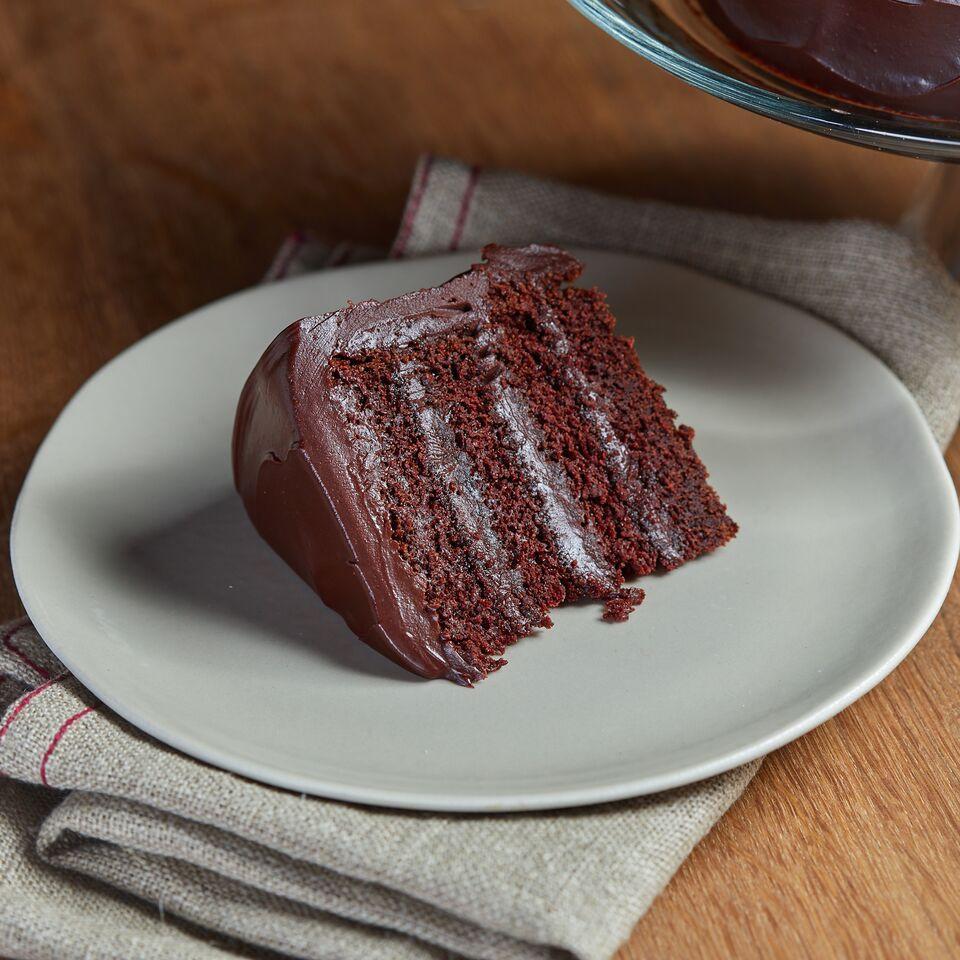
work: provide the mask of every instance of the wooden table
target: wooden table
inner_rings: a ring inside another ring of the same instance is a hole
[[[0,512],[6,524],[30,458],[55,415],[84,379],[121,349],[173,317],[258,280],[285,232],[304,223],[337,237],[385,244],[395,228],[415,158],[427,149],[486,164],[507,165],[625,193],[779,216],[865,216],[893,222],[907,204],[925,168],[921,164],[832,143],[747,114],[693,90],[631,55],[558,0],[379,0],[213,0],[94,2],[0,2],[0,358]],[[943,612],[915,653],[887,681],[839,717],[771,757],[739,803],[694,853],[634,932],[619,958],[824,957],[960,956],[960,597],[955,583]],[[0,572],[0,618],[21,612],[6,562]],[[955,476],[960,468],[960,442],[948,456]]]

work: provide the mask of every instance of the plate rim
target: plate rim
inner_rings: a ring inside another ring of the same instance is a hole
[[[199,307],[163,325],[123,349],[87,378],[56,416],[34,454],[14,505],[9,538],[12,573],[21,602],[38,634],[75,678],[108,708],[140,730],[194,759],[271,786],[333,800],[383,807],[434,812],[471,813],[519,812],[569,808],[624,800],[686,786],[735,769],[789,743],[832,718],[886,678],[917,645],[937,617],[949,591],[960,554],[960,508],[957,491],[942,454],[913,394],[878,356],[845,331],[797,305],[662,257],[570,244],[572,253],[588,261],[595,254],[659,263],[796,311],[850,341],[882,369],[908,411],[913,425],[921,433],[949,515],[942,545],[943,558],[938,578],[929,582],[923,604],[894,650],[838,694],[771,733],[705,761],[689,763],[665,773],[616,780],[596,785],[499,794],[496,798],[436,792],[431,793],[352,785],[284,772],[282,768],[236,756],[191,737],[168,731],[124,702],[115,701],[72,655],[58,649],[55,627],[45,620],[42,604],[29,592],[18,557],[22,507],[38,458],[61,421],[90,385],[113,365],[172,327],[195,320],[201,314],[265,289],[262,285],[251,286]],[[456,251],[408,260],[353,264],[276,281],[286,285],[315,281],[324,275],[475,256],[479,251]]]

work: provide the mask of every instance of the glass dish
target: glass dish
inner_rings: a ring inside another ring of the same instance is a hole
[[[674,0],[568,0],[580,12],[625,46],[686,82],[724,100],[751,111],[835,139],[928,160],[960,160],[960,125],[953,122],[901,115],[832,98],[781,79],[750,70],[746,63],[735,63],[712,50],[706,32],[691,23],[684,4]],[[689,30],[680,25],[686,16]]]

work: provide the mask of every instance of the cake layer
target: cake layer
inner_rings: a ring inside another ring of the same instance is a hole
[[[671,568],[720,545],[736,533],[691,446],[692,430],[676,426],[658,385],[644,375],[630,341],[616,336],[602,293],[571,287],[581,265],[557,248],[534,245],[522,249],[486,248],[485,263],[443,285],[385,302],[352,304],[333,314],[299,320],[280,335],[258,364],[243,391],[234,432],[234,464],[237,486],[259,531],[364,641],[419,675],[471,684],[502,664],[505,646],[549,623],[548,611],[569,599],[604,600],[606,619],[624,619],[643,594],[623,588],[624,578]]]

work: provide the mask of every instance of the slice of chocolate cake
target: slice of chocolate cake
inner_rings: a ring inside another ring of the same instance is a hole
[[[441,286],[385,301],[349,304],[338,312],[294,322],[269,347],[243,388],[235,425],[233,454],[236,485],[257,530],[362,640],[416,674],[470,685],[501,665],[505,647],[549,622],[548,611],[566,601],[587,598],[605,603],[604,619],[622,621],[642,598],[642,591],[624,588],[624,579],[672,568],[722,545],[737,533],[691,444],[693,430],[676,425],[659,386],[644,374],[630,340],[617,336],[602,292],[568,286],[582,272],[580,263],[556,247],[533,245],[518,249],[488,246],[481,264]]]

